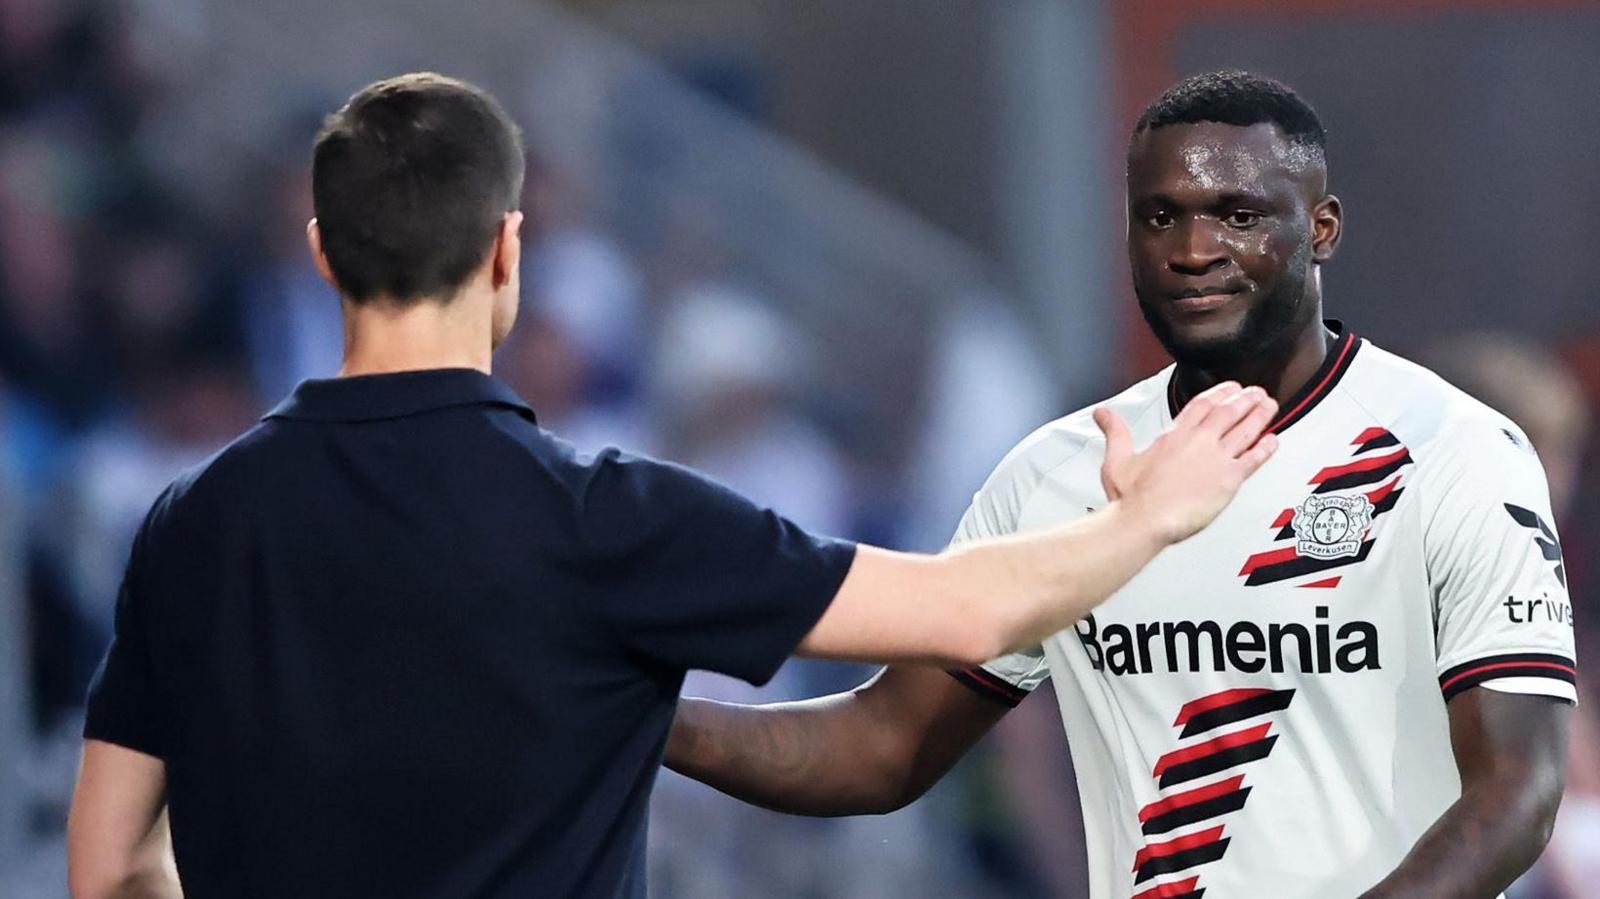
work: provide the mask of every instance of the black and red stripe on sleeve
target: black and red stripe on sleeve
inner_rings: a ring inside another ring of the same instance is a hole
[[[980,667],[964,669],[955,669],[948,672],[955,679],[979,694],[1010,707],[1016,707],[1029,692]]]
[[[1574,660],[1563,655],[1544,653],[1511,653],[1484,657],[1452,667],[1439,676],[1441,690],[1446,701],[1465,690],[1491,680],[1515,677],[1538,677],[1558,680],[1576,686],[1576,670]]]

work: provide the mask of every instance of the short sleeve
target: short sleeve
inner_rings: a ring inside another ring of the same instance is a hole
[[[146,590],[143,580],[153,510],[135,538],[115,606],[112,642],[89,686],[84,733],[85,738],[112,743],[159,758],[164,756],[166,740],[163,723],[166,719],[153,673]]]
[[[978,667],[949,671],[953,677],[976,692],[1009,707],[1014,707],[1049,677],[1049,670],[1042,646],[1034,646],[996,658]],[[951,547],[974,541],[1008,535],[1016,532],[1024,497],[1017,481],[998,472],[976,494],[962,518],[950,543]]]
[[[580,528],[589,565],[587,575],[597,607],[620,643],[631,651],[673,668],[711,670],[759,685],[767,682],[819,619],[836,594],[854,558],[855,544],[810,534],[773,511],[757,506],[733,491],[680,466],[607,450],[582,469],[579,486]]]
[[[1446,701],[1475,685],[1506,692],[1546,695],[1576,701],[1573,621],[1565,570],[1543,469],[1525,437],[1513,427],[1473,422],[1441,441],[1425,463],[1432,486],[1424,531],[1425,552],[1436,617],[1438,675]]]

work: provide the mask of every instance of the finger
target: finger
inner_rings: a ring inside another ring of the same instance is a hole
[[[1121,415],[1102,407],[1094,411],[1094,422],[1106,437],[1106,461],[1101,462],[1101,486],[1106,489],[1106,499],[1116,499],[1122,495],[1123,473],[1133,459],[1133,432],[1128,431],[1128,422],[1124,422]]]
[[[1106,407],[1096,408],[1093,414],[1094,421],[1106,437],[1106,450],[1101,472],[1103,485],[1109,498],[1114,499],[1120,491],[1116,486],[1116,476],[1133,456],[1133,441],[1130,429],[1120,415]]]
[[[1242,478],[1247,478],[1261,467],[1276,451],[1279,444],[1277,436],[1269,433],[1262,436],[1259,441],[1242,455],[1238,457],[1237,464]]]
[[[1180,428],[1192,427],[1205,418],[1220,403],[1237,394],[1242,389],[1236,381],[1223,381],[1190,399],[1174,420],[1174,426]]]
[[[1269,397],[1263,395],[1256,400],[1253,408],[1221,437],[1221,446],[1230,456],[1237,457],[1251,447],[1271,424],[1277,412],[1277,403]]]
[[[1208,412],[1204,420],[1197,425],[1198,429],[1220,437],[1246,417],[1256,406],[1256,401],[1266,394],[1260,387],[1253,386],[1237,392]]]
[[[1232,380],[1224,380],[1197,394],[1196,398],[1204,397],[1220,401],[1240,391],[1242,387],[1239,382]]]

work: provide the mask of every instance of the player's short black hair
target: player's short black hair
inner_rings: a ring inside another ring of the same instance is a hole
[[[525,169],[520,132],[494,97],[474,85],[434,73],[412,73],[367,85],[325,121],[314,143],[312,171],[313,201],[325,255],[341,292],[358,304],[382,295],[404,303],[431,296],[448,300],[483,261],[506,213],[518,207]]]
[[[1222,70],[1192,76],[1171,87],[1145,109],[1134,128],[1133,136],[1168,125],[1210,122],[1241,126],[1271,123],[1291,142],[1314,150],[1319,158],[1325,157],[1326,134],[1318,115],[1310,105],[1293,90],[1281,82],[1241,70]]]

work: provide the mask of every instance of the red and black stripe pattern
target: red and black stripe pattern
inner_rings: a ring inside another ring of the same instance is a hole
[[[1009,707],[1014,707],[1028,695],[1028,691],[1012,684],[1000,677],[980,667],[965,669],[949,670],[949,674],[971,689],[980,694]]]
[[[1223,691],[1186,704],[1173,725],[1183,727],[1179,738],[1185,738],[1229,724],[1288,708],[1294,694],[1294,689],[1274,690],[1251,688]]]
[[[1356,459],[1321,469],[1308,481],[1314,495],[1360,489],[1372,504],[1374,521],[1395,506],[1404,491],[1402,483],[1413,463],[1408,449],[1386,428],[1372,427],[1364,430],[1351,441]],[[1376,539],[1369,530],[1356,555],[1325,559],[1302,556],[1295,544],[1250,555],[1239,573],[1247,587],[1273,583],[1363,562],[1369,555]],[[1279,513],[1269,526],[1276,529],[1274,541],[1297,540],[1293,525],[1296,509],[1290,506]],[[1337,586],[1336,578],[1331,582],[1319,582],[1314,586]]]
[[[1193,876],[1184,880],[1161,884],[1142,891],[1134,895],[1133,899],[1199,899],[1206,891],[1202,888],[1198,888],[1199,876]]]
[[[1161,757],[1154,772],[1162,789],[1189,782],[1243,763],[1264,758],[1269,754],[1278,737],[1269,735],[1271,722],[1227,733],[1195,745],[1176,750]]]
[[[1182,826],[1210,819],[1242,808],[1252,788],[1243,786],[1244,775],[1240,774],[1224,780],[1183,791],[1146,806],[1140,811],[1141,831],[1147,835],[1164,834]]]
[[[1544,653],[1511,653],[1485,657],[1450,668],[1439,676],[1441,690],[1446,701],[1469,688],[1491,680],[1513,677],[1534,677],[1551,678],[1576,686],[1576,670],[1574,660],[1561,655]]]
[[[1136,884],[1160,875],[1186,870],[1193,867],[1220,859],[1225,853],[1231,839],[1223,836],[1224,827],[1220,825],[1208,829],[1162,842],[1149,843],[1137,853],[1135,862]]]
[[[1161,756],[1152,772],[1163,795],[1139,811],[1141,830],[1150,839],[1136,855],[1133,868],[1136,885],[1164,875],[1178,873],[1222,858],[1231,840],[1220,823],[1173,835],[1177,831],[1208,822],[1244,808],[1251,791],[1242,772],[1214,779],[1210,776],[1268,757],[1279,736],[1271,733],[1272,721],[1241,727],[1232,725],[1287,709],[1296,691],[1247,688],[1222,691],[1185,703],[1173,724],[1181,729],[1180,740],[1194,736],[1205,738]],[[1186,879],[1158,884],[1136,894],[1132,899],[1173,899],[1203,895],[1197,874]],[[1225,727],[1224,733],[1206,736]]]

